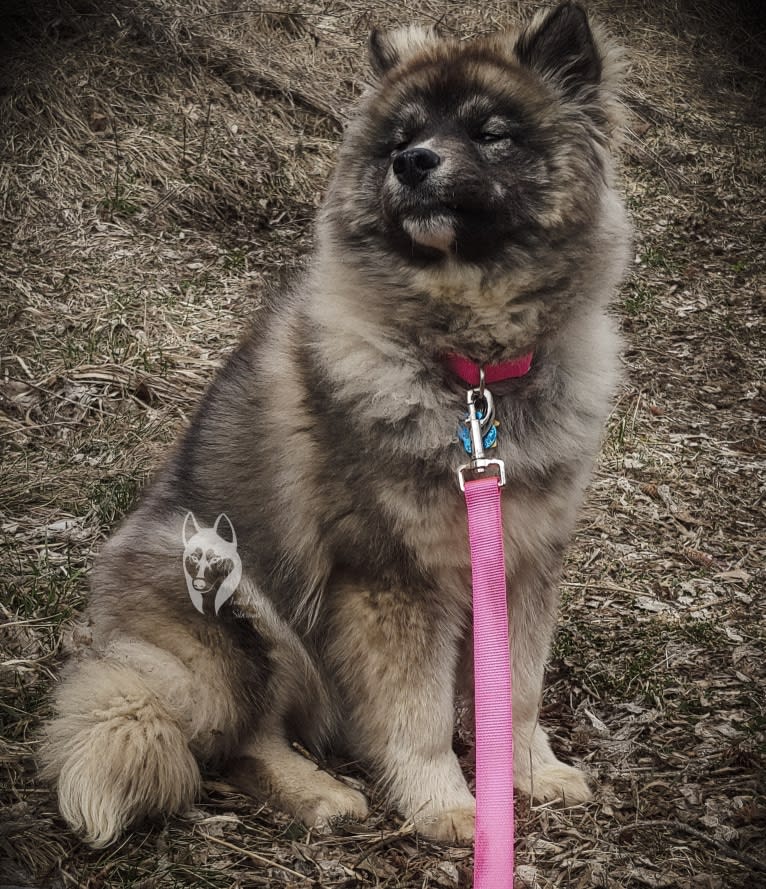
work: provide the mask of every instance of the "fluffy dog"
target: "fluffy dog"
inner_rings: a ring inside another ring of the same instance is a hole
[[[365,816],[366,799],[292,749],[293,738],[321,756],[329,747],[360,759],[385,789],[393,806],[432,839],[471,841],[475,803],[452,748],[456,687],[470,683],[471,593],[465,511],[455,472],[466,459],[455,435],[464,411],[464,385],[453,376],[443,357],[455,353],[489,365],[534,352],[530,373],[492,386],[508,483],[503,492],[514,686],[516,784],[534,798],[578,803],[590,795],[583,773],[556,760],[538,716],[544,669],[556,618],[558,576],[614,390],[619,342],[605,308],[626,269],[630,229],[613,184],[611,153],[620,129],[619,56],[576,4],[565,4],[537,16],[525,29],[461,42],[415,26],[370,37],[373,83],[357,104],[320,216],[310,273],[290,290],[274,295],[217,376],[167,464],[97,560],[89,609],[94,645],[65,675],[43,746],[44,772],[57,786],[62,814],[92,845],[106,845],[138,818],[181,810],[194,800],[202,765],[223,768],[251,793],[267,797],[309,826],[324,827],[338,816]],[[187,589],[183,567],[185,518],[190,511],[204,524],[225,513],[234,529],[242,573],[235,594],[215,610],[195,608]]]

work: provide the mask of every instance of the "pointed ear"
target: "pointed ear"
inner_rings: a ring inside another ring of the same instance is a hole
[[[217,534],[224,539],[228,539],[219,531],[219,526],[224,519],[226,524],[228,527],[230,534],[231,542],[236,549],[237,540],[235,531],[232,523],[226,514],[222,513],[216,519],[213,530]]]
[[[189,540],[200,530],[193,513],[189,511],[184,518],[182,535],[183,537],[184,544],[188,544]],[[190,524],[193,525],[193,531],[189,528]]]
[[[429,29],[419,26],[406,26],[385,33],[376,28],[371,32],[368,43],[370,62],[374,72],[378,77],[382,77],[403,60],[429,45],[438,41],[439,36],[434,28]]]
[[[382,77],[389,70],[397,64],[398,56],[393,47],[388,40],[386,35],[380,30],[376,28],[370,32],[368,43],[368,48],[370,64],[375,74]]]
[[[602,59],[593,37],[585,11],[579,4],[567,2],[561,4],[548,13],[536,17],[524,31],[517,42],[515,49],[521,63],[557,81],[567,95],[573,96],[585,87],[599,83],[602,72]]]

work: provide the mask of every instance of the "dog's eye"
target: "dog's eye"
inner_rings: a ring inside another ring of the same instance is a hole
[[[474,141],[483,144],[488,144],[510,139],[512,138],[511,133],[507,131],[495,130],[483,130],[473,137]]]
[[[480,144],[488,144],[515,139],[519,129],[517,119],[505,115],[494,115],[481,121],[476,121],[472,136],[473,141]]]

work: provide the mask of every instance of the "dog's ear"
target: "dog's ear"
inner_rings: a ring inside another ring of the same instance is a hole
[[[182,533],[184,544],[187,545],[189,541],[195,534],[199,533],[200,530],[193,512],[188,511],[184,519]],[[190,532],[189,528],[190,522],[193,526],[194,530]]]
[[[412,25],[385,32],[375,28],[371,33],[368,41],[370,62],[374,73],[380,78],[407,58],[439,40],[439,35],[435,28],[427,28]]]
[[[219,531],[219,527],[224,519],[229,531],[230,541],[235,548],[237,543],[236,533],[233,525],[227,515],[222,512],[216,519],[213,529],[215,533],[223,539],[228,541],[228,537],[223,534]]]
[[[520,36],[515,47],[516,54],[521,63],[558,82],[567,95],[576,95],[581,89],[600,83],[602,72],[602,58],[593,36],[585,11],[578,3],[565,2],[546,13],[538,14]]]

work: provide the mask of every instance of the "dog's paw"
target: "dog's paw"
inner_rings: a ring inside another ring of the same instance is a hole
[[[368,814],[368,802],[361,793],[327,776],[332,784],[327,783],[320,792],[303,800],[295,812],[295,816],[307,827],[321,833],[330,833],[334,822],[343,818],[351,818],[355,820],[365,820]]]
[[[584,774],[580,769],[558,762],[538,766],[534,771],[530,788],[520,787],[529,793],[536,802],[546,802],[559,801],[565,806],[574,806],[585,802],[591,799],[592,793]]]
[[[473,842],[475,831],[475,806],[445,810],[436,814],[415,819],[415,825],[418,832],[429,839],[450,844],[469,845]]]

